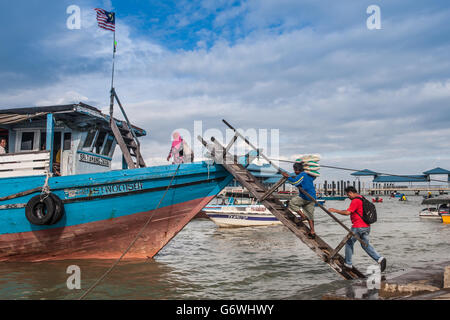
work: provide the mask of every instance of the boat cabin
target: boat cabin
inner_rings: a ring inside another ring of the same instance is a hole
[[[6,153],[0,154],[0,178],[35,175],[42,175],[50,172],[54,175],[71,175],[111,171],[111,164],[117,141],[111,128],[109,115],[104,114],[96,108],[83,103],[76,104],[41,107],[6,109],[0,110],[0,141],[6,138]],[[145,130],[132,126],[133,133],[137,137],[146,135]],[[115,119],[114,120],[120,131],[123,127],[125,122]]]

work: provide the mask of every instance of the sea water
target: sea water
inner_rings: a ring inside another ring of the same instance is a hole
[[[219,228],[211,221],[206,219],[194,219],[178,235],[151,260],[136,262],[122,262],[85,298],[90,299],[304,299],[319,299],[325,294],[348,285],[349,281],[344,280],[337,274],[283,225],[265,227]],[[439,262],[450,261],[450,225],[445,225],[438,220],[427,220],[419,218],[422,197],[408,197],[409,201],[403,202],[384,196],[384,203],[376,203],[379,219],[372,227],[369,240],[376,250],[387,259],[386,276],[405,271],[412,267],[425,267]],[[0,299],[77,299],[115,262],[100,260],[65,261],[32,263],[0,263]],[[336,246],[347,233],[320,209],[315,207],[316,232],[332,246]],[[356,242],[353,264],[364,273],[374,262]],[[325,206],[340,209],[347,209],[350,200],[340,201],[327,201]],[[70,266],[77,266],[80,289],[74,288],[74,274]],[[350,227],[349,216],[337,216]]]

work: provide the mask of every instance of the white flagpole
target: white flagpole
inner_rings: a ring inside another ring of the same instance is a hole
[[[115,31],[115,25],[114,26],[113,43],[113,54],[112,73],[111,83],[110,100],[110,121],[112,121],[113,117],[113,109],[115,93],[114,86],[114,82],[115,56],[116,50]],[[114,24],[115,24],[115,13],[114,15]]]
[[[111,89],[113,89],[114,85],[114,76],[115,60],[116,45],[115,36],[115,32],[114,30],[113,41],[113,55],[112,72]]]

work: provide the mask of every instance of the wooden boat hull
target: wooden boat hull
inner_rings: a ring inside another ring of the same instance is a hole
[[[157,253],[209,202],[232,180],[232,176],[220,165],[207,167],[205,163],[182,164],[161,204],[156,208],[161,200],[176,170],[176,165],[115,171],[105,173],[49,178],[49,185],[52,192],[62,199],[64,204],[64,216],[58,223],[48,226],[33,225],[25,218],[25,208],[21,207],[35,194],[2,202],[3,207],[0,211],[0,261],[33,261],[75,259],[116,259],[123,253],[151,216],[152,220],[124,259],[142,259],[151,258]],[[2,179],[4,183],[0,196],[4,196],[26,190],[43,184],[45,176]],[[5,209],[5,205],[18,204],[19,208]]]

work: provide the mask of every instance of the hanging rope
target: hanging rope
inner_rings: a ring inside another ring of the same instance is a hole
[[[159,207],[166,195],[171,186],[174,179],[177,174],[180,164],[178,164],[177,168],[171,180],[158,204],[147,221],[133,240],[127,248],[123,253],[109,269],[78,299],[80,300],[84,299],[109,273],[114,269],[121,260],[128,252],[132,247],[141,235],[145,229],[151,221],[153,217],[155,212]]]
[[[52,175],[50,171],[47,171],[46,177],[40,196],[41,203],[42,202],[49,196],[50,192],[49,184],[48,183],[49,179]]]
[[[360,169],[356,169],[346,168],[334,166],[329,166],[321,164],[320,166],[326,168],[341,170],[350,171],[354,172],[363,171]],[[377,174],[382,175],[398,177],[421,180],[421,182],[423,182],[422,180],[423,178],[407,176],[403,175],[390,174],[390,173],[377,172]],[[269,160],[276,161],[290,163],[296,163],[296,161],[287,160],[275,159],[271,159]],[[441,180],[437,179],[431,179],[428,181],[441,182],[448,183],[448,181]]]

